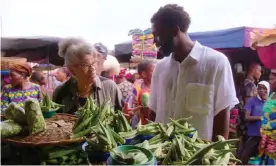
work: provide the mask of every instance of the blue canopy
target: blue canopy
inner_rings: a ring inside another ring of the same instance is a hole
[[[197,41],[206,46],[213,48],[239,48],[244,47],[245,40],[245,36],[246,28],[248,27],[236,27],[238,28],[233,28],[229,29],[212,31],[203,32],[199,32],[189,33],[190,38],[194,41]],[[132,45],[131,41],[123,43],[122,43],[115,45],[115,56],[118,55],[131,54],[132,49]]]
[[[244,46],[245,27],[237,27],[239,28],[234,28],[223,30],[212,31],[202,32],[189,33],[190,38],[194,41],[197,41],[206,46],[213,48],[239,48]]]

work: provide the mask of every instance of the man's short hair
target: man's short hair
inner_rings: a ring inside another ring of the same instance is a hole
[[[163,7],[159,8],[159,10],[152,16],[151,21],[152,23],[156,23],[156,22],[160,23],[164,26],[173,27],[178,26],[181,31],[185,33],[186,33],[188,29],[191,22],[190,16],[189,15],[184,9],[184,8],[176,4],[168,4]]]
[[[139,74],[140,74],[148,69],[149,66],[156,63],[156,61],[154,60],[148,59],[144,59],[146,60],[142,60],[138,65],[137,69]]]

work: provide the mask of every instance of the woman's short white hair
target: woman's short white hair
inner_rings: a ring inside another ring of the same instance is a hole
[[[107,55],[107,57],[105,61],[104,60],[103,69],[105,71],[112,71],[116,74],[119,74],[120,70],[120,65],[118,61],[115,57],[111,55]]]
[[[85,40],[81,38],[77,38],[74,37],[70,38],[66,38],[59,42],[58,47],[59,51],[58,52],[59,56],[64,58],[65,62],[65,66],[75,64],[80,60],[80,56],[89,55],[93,56],[96,58],[98,57],[98,53],[94,47],[94,46],[89,43]]]

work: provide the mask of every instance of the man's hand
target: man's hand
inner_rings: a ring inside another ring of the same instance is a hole
[[[220,135],[224,136],[225,139],[228,139],[229,134],[230,112],[228,108],[225,109],[221,111],[214,117],[213,128],[213,141],[215,141],[217,140],[217,136]]]

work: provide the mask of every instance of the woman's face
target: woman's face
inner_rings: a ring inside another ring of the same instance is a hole
[[[270,86],[272,91],[275,92],[276,90],[276,69],[275,71],[271,71],[269,78],[269,80]]]
[[[17,86],[22,84],[26,79],[22,74],[14,71],[11,71],[10,73],[10,77],[11,85],[13,86]]]
[[[258,93],[261,98],[266,98],[268,95],[267,89],[265,85],[259,84],[257,89]]]
[[[151,81],[152,75],[152,74],[154,70],[155,65],[154,64],[150,64],[152,65],[149,65],[146,71],[142,72],[142,77],[144,80]]]
[[[96,75],[97,61],[93,56],[89,55],[84,55],[86,56],[82,56],[78,63],[73,65],[68,66],[69,69],[72,74],[76,77],[78,81],[81,81],[87,83],[92,83],[95,81]]]

